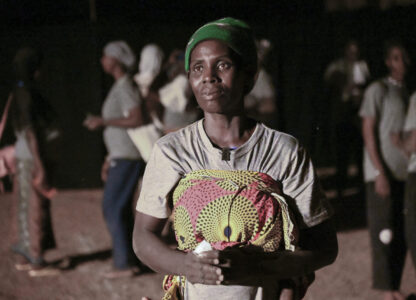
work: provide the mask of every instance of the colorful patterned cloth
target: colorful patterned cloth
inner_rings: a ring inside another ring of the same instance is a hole
[[[200,242],[205,241],[209,242],[213,249],[220,250],[230,247],[247,247],[264,252],[272,252],[280,250],[294,250],[297,240],[297,231],[287,204],[284,198],[280,194],[279,184],[266,174],[249,171],[198,170],[188,173],[178,184],[173,194],[173,215],[175,235],[178,243],[178,249],[186,252],[194,250]],[[172,296],[177,294],[177,285],[185,280],[170,276],[165,279],[164,286],[165,290],[170,292],[165,295],[164,299],[178,299]],[[170,282],[174,284],[166,284]]]

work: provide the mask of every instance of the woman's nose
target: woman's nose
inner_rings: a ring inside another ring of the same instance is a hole
[[[206,68],[204,74],[203,79],[203,83],[212,83],[219,82],[220,79],[219,78],[215,69],[210,68]]]

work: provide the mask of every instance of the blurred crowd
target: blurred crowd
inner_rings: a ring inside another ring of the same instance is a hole
[[[335,143],[336,187],[338,199],[343,198],[350,165],[354,165],[364,183],[373,262],[373,288],[385,291],[385,299],[406,299],[400,292],[400,281],[406,254],[409,249],[416,265],[416,94],[406,89],[405,81],[410,59],[404,46],[396,40],[386,41],[384,48],[384,62],[389,72],[382,78],[372,78],[368,64],[360,55],[360,44],[355,40],[349,40],[345,46],[343,56],[329,64],[324,74],[325,96],[331,109],[329,118],[332,130],[328,139]],[[101,177],[104,183],[102,208],[107,228],[112,238],[113,268],[102,276],[108,279],[138,275],[143,267],[133,251],[132,242],[134,215],[132,208],[140,190],[141,179],[155,142],[163,136],[192,124],[204,116],[192,92],[184,65],[185,51],[176,49],[167,55],[157,44],[148,44],[142,48],[138,62],[132,48],[124,41],[110,41],[102,50],[101,64],[103,71],[115,80],[105,98],[100,115],[88,115],[83,124],[87,130],[102,130],[107,153],[101,169]],[[12,123],[16,139],[14,144],[0,149],[0,178],[11,178],[16,199],[13,208],[13,251],[16,255],[16,269],[26,271],[33,277],[58,275],[60,271],[48,265],[44,258],[44,252],[56,246],[51,220],[50,201],[57,192],[49,183],[55,166],[50,145],[61,138],[58,118],[53,108],[40,92],[36,84],[43,58],[41,53],[31,48],[21,48],[13,59],[14,83],[0,123],[0,139],[6,122]],[[278,117],[276,83],[264,66],[272,45],[267,39],[256,40],[258,59],[258,70],[254,87],[244,98],[244,106],[248,116],[276,130]],[[4,187],[0,184],[0,192],[4,192]]]
[[[416,262],[415,240],[416,212],[415,208],[416,196],[414,192],[415,158],[414,154],[416,149],[414,142],[416,113],[415,106],[416,93],[409,93],[406,87],[406,77],[410,62],[407,51],[399,41],[393,40],[386,41],[384,47],[384,61],[388,71],[385,77],[371,80],[369,68],[366,62],[360,58],[359,44],[353,40],[346,43],[344,56],[329,65],[325,73],[325,81],[333,109],[331,116],[334,121],[336,153],[336,184],[338,198],[342,198],[349,164],[354,163],[358,168],[358,173],[362,176],[365,183],[367,218],[372,250],[373,288],[392,292],[386,292],[386,299],[405,299],[398,292],[406,254],[409,247],[414,262]]]

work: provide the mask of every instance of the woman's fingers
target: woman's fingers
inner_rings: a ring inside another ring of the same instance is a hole
[[[207,251],[197,255],[198,261],[206,264],[217,265],[221,264],[220,263],[219,256],[219,251],[213,250],[215,251]]]
[[[222,251],[214,250],[208,250],[210,251],[205,251],[199,254],[198,253],[198,257],[205,258],[209,258],[213,259],[217,258],[217,260],[220,256],[220,252]]]
[[[190,253],[186,262],[186,266],[187,272],[185,275],[190,282],[195,283],[199,283],[203,284],[210,285],[220,284],[224,278],[221,268],[214,265],[219,263],[217,256],[217,254],[211,253],[206,256],[200,256]]]
[[[202,268],[200,272],[200,277],[203,281],[200,283],[206,284],[210,284],[212,285],[221,283],[224,278],[224,277],[220,268],[209,265],[202,265]]]
[[[224,275],[219,275],[215,272],[197,272],[195,273],[187,276],[187,280],[188,280],[193,283],[199,283],[207,285],[216,285],[221,284],[224,279]]]
[[[83,121],[83,125],[89,129],[89,130],[93,130],[97,129],[101,126],[102,126],[102,117],[92,116]]]

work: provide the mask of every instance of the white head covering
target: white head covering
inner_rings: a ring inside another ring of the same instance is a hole
[[[139,65],[139,73],[134,76],[136,82],[140,88],[143,96],[147,96],[148,89],[156,76],[158,75],[161,69],[164,56],[164,54],[161,48],[155,44],[149,44],[142,48]]]
[[[134,66],[136,60],[134,52],[132,50],[125,41],[114,41],[109,43],[105,46],[103,51],[104,55],[112,57],[116,59],[127,68],[131,70]]]

